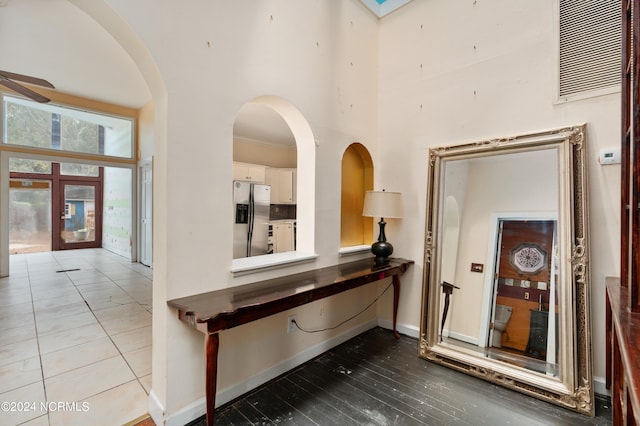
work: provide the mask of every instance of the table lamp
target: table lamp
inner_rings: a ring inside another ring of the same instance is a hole
[[[363,216],[370,217],[380,217],[379,226],[379,236],[377,241],[372,244],[371,250],[375,257],[375,264],[384,263],[393,252],[393,247],[390,243],[386,241],[385,230],[386,223],[384,218],[402,218],[402,204],[401,193],[397,192],[388,192],[384,191],[367,191],[365,195],[363,211]]]

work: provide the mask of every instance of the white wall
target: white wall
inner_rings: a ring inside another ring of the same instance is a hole
[[[556,104],[557,58],[556,0],[497,0],[489,2],[434,1],[414,1],[383,19],[380,28],[380,128],[378,158],[383,158],[378,171],[383,180],[411,196],[405,197],[406,210],[419,213],[402,220],[393,236],[395,248],[405,256],[417,260],[415,271],[422,269],[422,263],[427,163],[427,151],[430,146],[454,144],[527,133],[583,123],[587,123],[591,254],[591,307],[593,331],[594,374],[600,381],[605,375],[605,297],[604,276],[619,274],[619,166],[600,167],[595,160],[599,148],[618,146],[620,119],[619,94]],[[416,272],[414,282],[407,287],[401,299],[400,322],[413,324],[419,316],[421,286]]]
[[[132,194],[132,169],[124,168],[104,167],[104,174],[103,199],[103,210],[102,247],[129,259],[132,257],[132,215],[133,211]]]
[[[154,120],[154,106],[153,102],[150,102],[140,109],[137,125],[138,151],[137,156],[138,160],[147,161],[152,158],[154,150],[154,134],[153,130]]]

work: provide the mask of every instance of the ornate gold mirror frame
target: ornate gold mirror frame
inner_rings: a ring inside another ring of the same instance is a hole
[[[430,148],[429,155],[422,310],[419,355],[423,358],[587,415],[594,414],[589,309],[589,264],[586,151],[585,125],[537,133],[452,146]],[[532,278],[525,268],[516,270],[510,278],[501,278],[496,266],[502,262],[498,249],[503,247],[499,229],[503,217],[519,217],[522,224],[541,218],[551,224],[553,237],[548,250],[526,240],[510,253],[523,256],[522,247],[528,247],[536,257],[544,252],[546,278]],[[546,321],[541,333],[545,344],[533,352],[530,348],[534,332],[533,314],[544,316]],[[498,304],[501,312],[508,306],[512,330],[498,331]],[[516,330],[530,337],[526,350],[509,348],[516,345]],[[457,231],[450,233],[450,200],[458,221]],[[531,322],[519,324],[515,317],[529,318]],[[533,202],[538,196],[543,202]]]

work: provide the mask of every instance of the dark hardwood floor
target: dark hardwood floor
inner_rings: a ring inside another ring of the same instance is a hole
[[[611,410],[606,398],[597,398],[596,417],[590,418],[426,361],[417,357],[417,340],[405,336],[395,341],[391,332],[381,328],[374,328],[274,380],[219,408],[216,412],[216,425],[486,425],[611,425]],[[204,425],[204,417],[188,424],[189,426]]]

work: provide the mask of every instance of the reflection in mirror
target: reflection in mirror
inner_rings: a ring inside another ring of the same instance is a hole
[[[430,150],[423,312],[420,356],[588,414],[593,413],[587,306],[586,188],[584,164],[584,128],[578,127],[555,131]]]
[[[557,150],[546,149],[485,157],[445,161],[443,166],[444,186],[442,281],[455,284],[460,288],[451,293],[447,319],[443,316],[444,326],[440,341],[475,349],[486,356],[556,375],[555,344],[547,359],[547,329],[543,333],[538,324],[550,303],[552,259],[558,204]],[[469,265],[481,265],[486,258],[487,274],[480,273]],[[476,245],[474,241],[487,241],[488,245]],[[523,266],[534,261],[539,262],[529,267]],[[463,210],[458,211],[458,206],[464,206]]]

